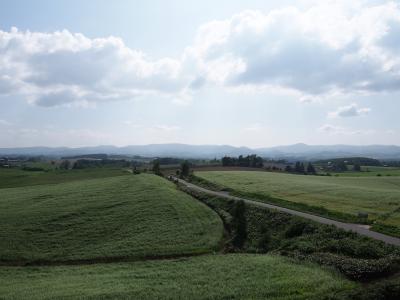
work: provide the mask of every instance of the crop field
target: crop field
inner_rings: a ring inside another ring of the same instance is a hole
[[[0,276],[2,280],[0,287],[0,298],[13,299],[50,299],[91,298],[113,299],[117,298],[148,299],[317,299],[353,288],[356,284],[347,280],[330,270],[311,264],[297,263],[280,256],[235,254],[236,255],[211,255],[173,260],[167,260],[75,266],[27,267],[0,268]]]
[[[21,188],[2,188],[0,196],[0,263],[5,264],[22,264],[34,262],[54,262],[80,260],[92,261],[119,258],[138,258],[168,255],[196,254],[210,252],[218,246],[223,234],[223,225],[216,213],[189,196],[177,190],[173,184],[155,175],[142,174],[140,175],[128,175],[97,179],[91,179],[55,184],[28,186]]]
[[[371,177],[346,177],[324,176],[311,176],[264,172],[229,171],[225,172],[221,171],[213,172],[196,172],[197,176],[222,186],[230,188],[236,191],[263,196],[270,196],[298,203],[303,203],[312,206],[323,207],[331,211],[355,215],[359,212],[368,212],[370,220],[379,220],[379,223],[396,226],[400,226],[400,177],[393,176]]]
[[[91,168],[79,170],[56,170],[34,171],[28,171],[17,168],[0,168],[0,188],[22,187],[23,186],[47,184],[53,184],[73,181],[87,179],[111,177],[116,176],[125,175],[128,173],[120,168],[111,168],[105,167],[103,168]]]
[[[340,172],[331,172],[331,175],[335,176],[346,177],[354,177],[375,176],[400,176],[400,168],[394,167],[372,166],[362,166],[361,168],[361,172],[356,172],[351,170],[352,166],[349,166],[350,171]],[[326,172],[322,172],[323,175]]]

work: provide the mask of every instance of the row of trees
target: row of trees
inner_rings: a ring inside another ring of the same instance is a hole
[[[302,174],[307,174],[314,175],[316,174],[316,170],[312,163],[308,163],[307,167],[305,167],[304,163],[300,162],[296,162],[294,167],[290,166],[291,165],[286,166],[285,170],[286,172]]]
[[[254,154],[252,155],[244,156],[240,155],[239,157],[232,157],[226,156],[222,158],[222,166],[238,166],[243,167],[262,168],[263,166],[263,158]]]
[[[190,163],[186,160],[184,160],[181,164],[180,170],[178,170],[176,175],[180,176],[181,178],[186,177],[188,177],[190,174]],[[153,161],[153,165],[152,170],[156,175],[163,176],[160,166],[161,165],[159,159],[157,159]]]

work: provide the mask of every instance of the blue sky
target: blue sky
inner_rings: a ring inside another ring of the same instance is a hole
[[[107,144],[123,145],[174,142],[196,144],[229,144],[240,146],[260,147],[301,142],[312,144],[400,144],[400,124],[398,120],[400,87],[400,5],[389,1],[309,1],[192,1],[154,1],[20,1],[2,1],[0,17],[0,147],[35,146],[81,146]]]

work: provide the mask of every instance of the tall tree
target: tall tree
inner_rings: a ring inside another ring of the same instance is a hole
[[[180,176],[181,175],[183,177],[188,177],[190,173],[190,165],[188,161],[186,159],[183,163],[182,161],[181,168]]]
[[[356,163],[353,165],[353,171],[360,172],[361,171],[361,167],[360,164]]]
[[[241,200],[236,202],[233,210],[232,217],[232,221],[234,236],[232,242],[234,247],[239,249],[243,248],[247,238],[247,223],[245,215],[246,208],[243,200]]]
[[[60,165],[60,168],[63,169],[68,170],[70,167],[70,161],[68,160],[63,160]]]
[[[307,169],[307,173],[310,174],[311,174],[315,175],[316,173],[316,171],[314,167],[311,162],[309,163],[308,164]]]
[[[162,174],[160,168],[160,161],[157,159],[153,161],[153,164],[152,171],[155,173],[153,174],[160,175]]]

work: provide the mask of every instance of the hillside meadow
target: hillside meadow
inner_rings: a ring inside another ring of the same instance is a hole
[[[9,299],[116,299],[272,299],[323,299],[334,296],[339,293],[343,293],[359,285],[351,282],[329,269],[325,269],[313,264],[299,263],[283,257],[266,255],[231,254],[229,255],[210,255],[173,260],[160,260],[138,262],[71,266],[33,267],[6,267],[0,268],[0,276],[2,280],[0,287],[0,298]]]
[[[126,175],[127,171],[120,168],[105,167],[103,168],[91,168],[76,170],[50,169],[51,164],[45,164],[42,166],[48,168],[42,171],[27,171],[20,168],[0,168],[0,188],[22,187],[24,186],[48,184],[54,184],[86,179],[102,178]]]
[[[28,186],[20,188],[1,188],[0,207],[0,264],[21,264],[72,261],[90,261],[114,259],[131,259],[158,256],[188,255],[210,252],[218,247],[223,234],[223,225],[217,214],[201,203],[175,188],[173,184],[160,177],[149,174],[139,174],[96,179],[88,179],[64,183]]]
[[[195,172],[197,176],[220,186],[225,187],[260,200],[268,202],[268,197],[276,198],[318,208],[322,207],[327,210],[345,215],[357,216],[360,211],[368,213],[370,222],[376,220],[379,224],[400,227],[400,177],[396,176],[367,177],[346,177],[299,175],[269,172],[239,171],[207,171],[205,172]]]

